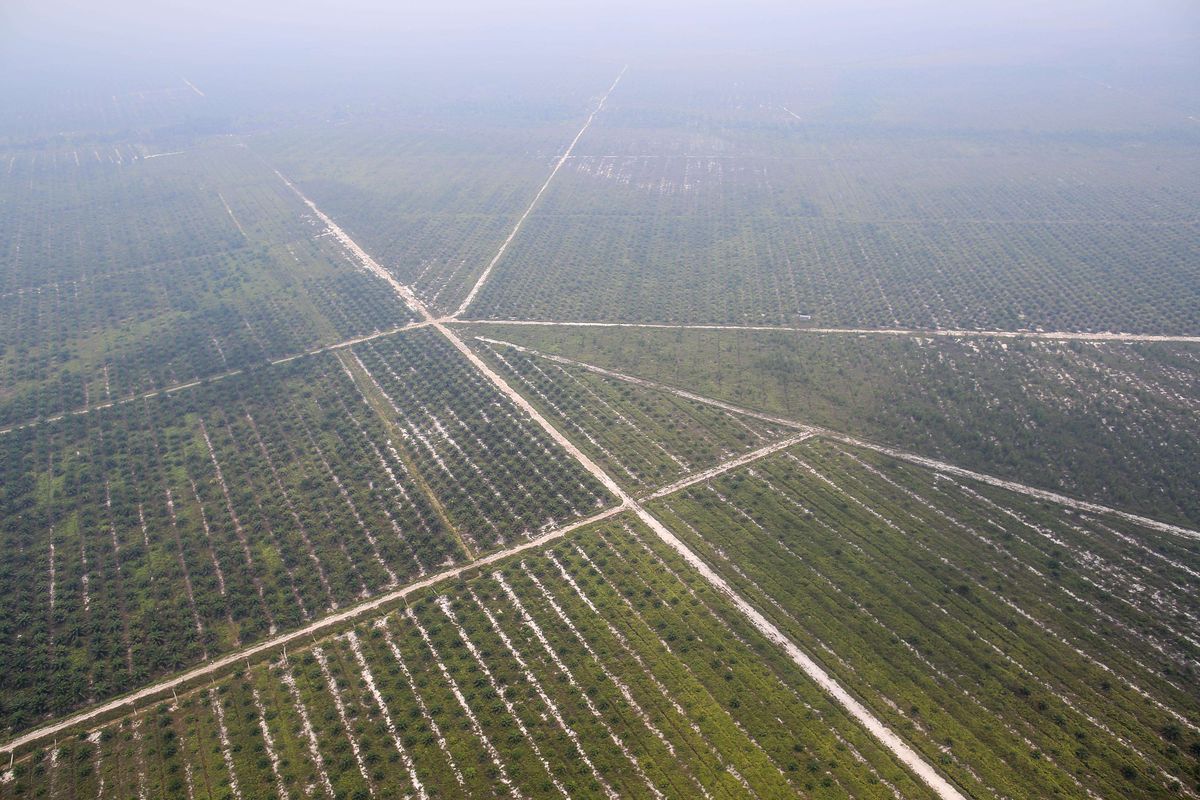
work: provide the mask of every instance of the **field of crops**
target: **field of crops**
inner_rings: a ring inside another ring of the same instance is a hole
[[[972,338],[859,336],[720,331],[685,331],[472,325],[465,332],[503,340],[690,390],[736,404],[892,444],[970,468],[1192,526],[1200,522],[1200,453],[1195,444],[1200,437],[1200,350],[1193,344],[1041,341]]]
[[[0,427],[209,376],[401,325],[413,317],[379,279],[355,268],[326,238],[305,207],[273,173],[242,148],[212,146],[154,159],[125,154],[131,160],[94,162],[56,152],[52,160],[21,158],[8,176],[0,175],[0,200],[14,215],[0,230],[0,343]]]
[[[857,120],[835,107],[793,102],[767,81],[705,75],[712,85],[650,71],[621,86],[507,253],[472,313],[489,318],[579,319],[668,322],[787,323],[806,315],[822,325],[1195,333],[1200,327],[1197,315],[1197,164],[1192,147],[1184,141],[1084,130],[945,129],[933,131],[883,122],[884,108]]]
[[[439,333],[426,329],[354,346],[351,359],[366,394],[374,398],[380,414],[388,420],[391,436],[400,438],[472,551],[479,552],[507,544],[520,535],[531,535],[593,513],[614,501],[603,487],[469,364]]]
[[[578,128],[580,114],[594,98],[588,96],[612,76],[589,75],[587,79],[567,79],[565,86],[543,85],[537,96],[517,98],[519,106],[498,106],[496,97],[481,96],[463,108],[447,108],[441,101],[393,100],[406,114],[376,109],[328,124],[294,126],[254,142],[252,146],[284,171],[382,265],[414,290],[432,310],[449,311],[456,308],[541,185],[556,159]]]
[[[840,445],[812,442],[651,504],[661,518],[747,598],[974,796],[1072,796],[1090,792],[1102,797],[1152,797],[1193,784],[1200,768],[1200,731],[1195,724],[1200,701],[1196,688],[1197,543],[1095,516],[1032,503],[1001,490],[977,486]]]
[[[515,539],[590,514],[612,502],[601,487],[492,388],[436,333],[418,330],[357,345],[350,352],[323,354],[255,370],[177,393],[127,403],[4,435],[4,548],[15,555],[4,563],[4,664],[42,664],[56,679],[39,680],[40,670],[4,670],[3,723],[12,730],[143,683],[149,678],[245,645]]]
[[[130,144],[130,133],[137,130],[140,144],[176,143],[196,132],[213,133],[214,120],[205,116],[206,106],[210,105],[196,88],[177,76],[113,75],[96,75],[69,86],[45,87],[9,69],[0,79],[0,89],[8,100],[0,109],[0,147],[21,153],[41,148],[49,141],[65,141],[84,146],[80,153],[91,154],[93,147],[100,152],[99,161],[114,157],[121,144]]]
[[[182,393],[133,402],[0,437],[3,459],[3,561],[2,710],[3,727],[13,730],[144,683],[148,679],[244,645],[420,575],[463,554],[377,418],[332,355],[323,355],[231,378]]]
[[[104,76],[0,110],[0,743],[0,800],[515,797],[1079,798],[1200,796],[1200,171],[1195,127],[1172,105],[1059,69],[1029,98],[1027,76],[963,66],[949,79],[923,54],[842,69],[742,52],[675,67],[670,43],[639,65],[573,52],[570,64],[431,65],[408,51],[370,77],[358,52],[326,75],[300,69],[288,89],[227,63],[201,89],[183,77],[131,92],[146,76]],[[961,100],[967,90],[990,93],[976,108]]]
[[[621,485],[631,491],[652,489],[796,432],[792,429],[736,415],[690,400],[635,386],[551,361],[497,343],[476,340],[488,352],[492,361],[561,429],[580,442],[585,451],[615,477]]]
[[[592,528],[469,580],[414,598],[401,610],[219,682],[38,750],[4,775],[0,796],[238,798],[312,795],[330,797],[592,796],[619,797],[742,796],[925,797],[927,792],[675,557],[667,554],[632,520],[619,519]]]

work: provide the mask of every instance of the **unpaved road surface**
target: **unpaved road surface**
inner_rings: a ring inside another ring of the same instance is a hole
[[[710,468],[685,477],[671,484],[642,497],[642,502],[667,496],[688,487],[750,463],[810,438],[816,434],[816,430],[810,430],[788,437]]]
[[[1080,332],[1046,331],[891,328],[853,328],[716,324],[679,324],[587,321],[472,319],[453,318],[454,323],[464,324],[601,328],[631,328],[681,330],[701,330],[866,335],[918,337],[1035,339],[1065,341],[1184,343],[1192,344],[1200,343],[1200,335],[1140,334],[1113,332]]]
[[[454,317],[464,313],[488,279],[493,269],[500,260],[509,245],[515,237],[523,224],[565,162],[569,159],[575,146],[590,126],[594,118],[602,109],[609,96],[620,81],[625,72],[623,68],[561,157],[556,163],[550,174],[486,268],[461,304],[455,312]]]
[[[667,392],[736,413],[796,428],[809,429],[823,437],[868,449],[940,472],[969,479],[1084,512],[1112,515],[1154,530],[1190,539],[1200,539],[1199,531],[1123,511],[1099,504],[1072,498],[1061,494],[959,467],[945,462],[872,442],[843,433],[793,420],[768,415],[673,387],[560,356],[543,353],[534,349],[498,340],[476,337],[481,341],[513,348],[522,352],[565,365],[572,366],[641,386]]]
[[[594,373],[658,391],[663,391],[684,398],[719,408],[733,413],[751,417],[787,427],[806,429],[813,427],[796,421],[755,411],[653,381],[636,377],[565,357],[541,352],[534,349],[504,341],[481,337],[474,337],[479,341],[507,347],[564,365],[581,368]]]
[[[965,796],[937,772],[928,762],[789,639],[779,629],[743,598],[720,576],[669,530],[639,505],[634,510],[642,521],[708,581],[711,586],[724,596],[770,641],[785,652],[792,661],[852,716],[860,724],[943,800],[965,800]]]
[[[8,752],[174,689],[213,674],[252,657],[358,619],[412,593],[453,578],[466,572],[541,546],[583,526],[629,510],[733,604],[766,638],[780,648],[798,667],[943,800],[964,800],[964,796],[929,763],[738,593],[729,584],[545,418],[529,402],[481,359],[443,320],[435,319],[407,286],[401,284],[364,252],[351,238],[283,176],[279,175],[325,224],[331,233],[368,269],[384,279],[406,303],[459,350],[480,373],[533,420],[619,500],[619,504],[557,530],[428,577],[285,634],[279,635],[128,695],[19,736],[0,748]],[[801,429],[801,434],[749,453],[672,485],[682,487],[741,465],[809,437],[820,430],[796,422],[750,412],[751,416]],[[560,359],[606,375],[664,390],[737,413],[746,411],[715,400],[566,359]]]
[[[71,416],[78,416],[136,401],[174,393],[208,383],[214,382],[242,374],[246,369],[237,369],[185,382],[169,385],[159,389],[123,397],[103,403],[91,405],[39,419],[11,425],[0,429],[0,435],[47,423],[56,422]],[[430,322],[417,322],[344,340],[299,353],[274,359],[267,363],[274,365],[280,365],[306,357],[349,347],[376,339],[393,335],[402,331],[426,327]]]
[[[609,518],[625,510],[624,506],[616,505],[590,517],[579,520],[529,540],[424,578],[395,590],[323,618],[293,631],[273,637],[257,644],[234,652],[171,678],[147,686],[133,693],[76,714],[60,721],[32,730],[13,739],[0,746],[0,752],[11,752],[24,746],[53,736],[66,729],[85,724],[127,706],[133,708],[136,702],[158,697],[258,655],[317,635],[349,623],[420,590],[454,579],[465,571],[483,567],[520,553],[543,546],[583,526]]]
[[[663,540],[682,555],[715,589],[728,596],[741,613],[772,642],[781,647],[797,666],[828,693],[943,800],[964,800],[963,796],[927,761],[875,716],[814,661],[806,655],[781,631],[739,595],[612,478],[544,417],[519,393],[472,351],[460,337],[445,324],[451,320],[435,319],[409,288],[401,284],[374,261],[340,228],[295,187],[288,183],[339,240],[369,269],[383,277],[410,307],[444,336],[503,394],[524,411],[555,441],[616,497],[621,501],[610,513],[628,508]],[[673,393],[740,413],[736,407],[670,388]],[[809,431],[809,426],[753,413],[757,417]],[[488,562],[481,560],[457,569],[457,572]],[[504,558],[503,551],[488,558]],[[427,585],[430,578],[420,584]]]
[[[1200,540],[1200,532],[1098,504],[1071,498],[1067,496],[959,467],[942,461],[921,456],[859,439],[849,435],[822,429],[821,436],[865,448],[939,472],[969,479],[1077,510],[1091,513],[1113,515],[1147,528],[1185,538]]]

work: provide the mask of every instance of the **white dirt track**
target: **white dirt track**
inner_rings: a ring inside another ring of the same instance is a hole
[[[779,646],[800,669],[821,687],[884,746],[943,800],[963,800],[963,795],[930,764],[791,641],[786,635],[749,604],[591,459],[579,449],[477,355],[445,323],[453,320],[436,319],[414,294],[374,260],[292,183],[276,172],[366,269],[385,280],[410,308],[454,345],[496,388],[532,418],[551,437],[621,502],[608,511],[545,535],[395,591],[299,631],[219,659],[217,667],[203,667],[124,699],[99,707],[109,710],[239,661],[254,654],[318,630],[353,619],[416,590],[469,570],[538,546],[580,526],[629,509],[660,538],[678,552],[718,591],[729,597],[739,611],[768,639]],[[4,748],[9,749],[83,721],[104,711],[94,711],[25,735]],[[807,431],[809,427],[756,414],[760,418],[781,422]],[[734,407],[694,395],[695,399],[736,411]]]
[[[340,627],[402,599],[417,591],[451,580],[466,571],[482,567],[526,551],[537,548],[564,536],[580,527],[612,517],[624,510],[624,506],[616,505],[601,512],[524,542],[433,575],[326,617],[290,632],[272,637],[257,644],[239,650],[170,678],[145,687],[133,693],[107,702],[54,723],[29,731],[0,746],[0,752],[12,752],[24,746],[53,736],[61,731],[91,722],[127,706],[132,709],[139,701],[161,697],[172,691],[259,655]]]
[[[579,368],[636,385],[667,392],[732,412],[799,429],[808,429],[822,436],[848,444],[869,449],[940,472],[966,478],[1080,511],[1115,516],[1153,530],[1191,539],[1200,539],[1200,531],[1195,530],[1097,504],[956,466],[949,463],[879,444],[843,433],[793,420],[765,414],[649,380],[625,374],[561,356],[545,353],[516,344],[484,337],[475,337],[481,341],[507,347],[554,362]]]
[[[698,326],[627,323],[577,323],[536,321],[462,320],[434,317],[410,288],[384,269],[281,173],[278,177],[298,195],[338,241],[368,270],[385,281],[422,321],[403,328],[431,327],[445,337],[481,374],[534,421],[619,501],[597,514],[459,566],[432,575],[287,633],[278,635],[127,695],[26,733],[2,745],[0,751],[11,751],[173,690],[264,653],[350,623],[421,590],[482,567],[543,546],[583,526],[609,518],[628,510],[736,607],[744,617],[941,799],[962,800],[963,794],[930,763],[736,591],[720,575],[564,435],[471,349],[447,323],[546,325],[606,327],[738,330],[771,330],[824,333],[1066,339],[1105,341],[1145,341],[1200,342],[1200,337],[1005,331],[973,331],[885,329],[777,328],[762,326]],[[687,477],[648,495],[648,499],[662,496],[736,468],[817,435],[867,448],[942,472],[968,478],[1083,511],[1115,515],[1152,529],[1197,539],[1198,532],[971,471],[792,420],[757,412],[670,386],[504,342],[479,338],[491,344],[519,349],[527,353],[748,416],[796,429],[795,435]],[[464,313],[526,218],[620,80],[619,74],[483,274],[456,313]],[[343,347],[374,336],[323,348]]]
[[[911,328],[856,328],[719,324],[686,324],[508,319],[462,319],[457,317],[452,320],[457,324],[597,328],[612,328],[769,332],[808,334],[858,335],[914,337],[1031,339],[1057,341],[1117,342],[1173,343],[1200,344],[1200,335],[1144,334],[1113,332],[1087,332],[1020,330],[982,330],[935,328],[931,329]]]
[[[490,276],[493,269],[518,233],[523,224],[565,162],[569,159],[577,143],[591,125],[595,117],[603,108],[605,103],[620,81],[627,69],[623,68],[561,157],[556,163],[550,174],[488,265],[456,311],[454,317],[463,314],[473,301]]]

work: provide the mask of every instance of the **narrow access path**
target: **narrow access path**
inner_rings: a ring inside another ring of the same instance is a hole
[[[966,478],[1076,510],[1115,516],[1153,530],[1191,539],[1200,539],[1200,531],[1164,522],[1088,501],[1082,500],[971,470],[825,428],[762,413],[646,379],[640,378],[564,357],[540,352],[534,349],[499,340],[475,337],[479,340],[507,347],[565,365],[573,366],[629,383],[666,392],[736,413],[795,428],[810,430],[821,436],[848,444],[865,448],[937,471]]]
[[[597,465],[577,448],[502,378],[493,371],[442,323],[435,323],[436,327],[493,383],[523,409],[553,438],[569,452],[597,479],[619,498],[623,508],[629,508],[654,532],[688,561],[713,587],[726,596],[766,638],[782,648],[795,664],[835,700],[902,763],[921,779],[943,800],[965,800],[964,796],[936,771],[934,767],[875,716],[821,667],[804,653],[779,629],[732,589],[729,585]]]
[[[694,473],[639,498],[642,502],[667,496],[688,487],[750,463],[801,442],[816,435],[817,431],[810,429],[734,458],[713,467]]]
[[[48,423],[56,422],[72,416],[84,415],[108,408],[158,396],[171,394],[205,384],[244,374],[248,368],[240,368],[181,383],[173,384],[152,391],[126,396],[100,404],[91,405],[39,419],[13,424],[0,429],[0,435]],[[415,322],[318,347],[311,350],[282,357],[265,362],[268,365],[281,365],[303,358],[349,347],[358,344],[393,335],[403,331],[411,330],[428,326],[430,321]]]
[[[243,238],[248,238],[246,233],[227,201],[224,197],[222,193],[218,191],[217,194],[225,209],[239,231]],[[155,157],[153,156],[148,156],[147,158]]]
[[[814,661],[807,656],[774,625],[739,595],[614,480],[533,407],[528,401],[470,349],[457,334],[445,324],[450,320],[434,318],[409,288],[401,284],[374,261],[341,229],[294,186],[288,183],[340,241],[369,269],[383,276],[405,302],[449,341],[503,394],[526,413],[557,443],[573,457],[621,502],[613,511],[629,509],[668,544],[679,552],[719,591],[727,595],[754,626],[784,651],[801,670],[825,690],[886,747],[902,763],[921,779],[943,800],[965,800],[964,796],[939,774],[935,768],[840,685]],[[459,570],[489,562],[481,559]],[[808,426],[792,423],[784,423],[807,430]]]
[[[176,676],[150,685],[135,693],[121,697],[22,735],[0,747],[0,752],[9,752],[56,734],[67,728],[83,724],[138,701],[162,695],[194,680],[214,674],[231,665],[245,661],[257,654],[351,622],[411,593],[455,578],[466,570],[483,567],[554,541],[582,527],[605,520],[629,509],[627,504],[621,503],[531,539],[484,556],[461,564],[318,620],[301,629],[280,635],[232,653]],[[657,491],[651,497],[661,496],[766,456],[812,436],[814,432],[806,432],[735,458]]]
[[[1200,540],[1200,531],[1172,524],[1098,504],[1069,497],[1064,495],[977,472],[937,460],[860,439],[843,433],[820,429],[820,434],[824,437],[869,449],[940,472],[966,478],[1076,510],[1092,513],[1112,515],[1146,528],[1185,538]]]
[[[565,357],[546,353],[506,341],[476,336],[476,340],[509,348],[564,365],[578,367],[597,374],[659,391],[664,391],[680,397],[723,409],[730,412],[751,417],[787,427],[809,429],[813,427],[797,421],[755,411],[654,381],[636,377]]]
[[[474,561],[476,557],[461,532],[451,519],[440,499],[430,486],[404,443],[404,433],[385,396],[383,389],[353,353],[339,352],[337,356],[344,370],[354,383],[360,394],[382,423],[393,435],[390,445],[446,530],[450,532],[468,561]]]
[[[635,505],[634,510],[639,519],[671,547],[739,610],[758,631],[783,651],[816,683],[840,705],[860,724],[943,800],[965,800],[965,796],[920,755],[787,637],[772,623],[742,597],[683,542],[640,505]]]
[[[456,317],[448,320],[458,324],[601,328],[642,328],[649,329],[777,332],[821,334],[881,335],[888,336],[921,337],[1036,339],[1070,341],[1128,342],[1200,343],[1200,335],[1140,334],[1113,332],[1090,332],[993,330],[894,328],[853,328],[716,324],[680,324],[623,322],[485,319],[461,319]]]
[[[454,314],[455,317],[464,313],[488,279],[493,269],[500,260],[510,243],[515,237],[526,219],[563,165],[571,156],[573,149],[591,124],[596,115],[601,111],[608,98],[619,83],[628,66],[623,68],[587,119],[566,150],[556,163],[550,174],[488,265]]]
[[[426,322],[432,322],[434,318],[409,288],[398,282],[394,276],[375,261],[339,226],[318,207],[278,170],[274,170],[275,174],[295,193],[326,227],[327,231],[353,255],[368,270],[389,284],[397,295]]]
[[[622,505],[614,505],[598,513],[523,542],[427,577],[315,621],[301,628],[269,638],[257,644],[235,651],[210,662],[61,720],[32,730],[6,742],[0,748],[0,752],[12,753],[17,749],[51,737],[67,729],[90,722],[127,706],[133,707],[140,701],[156,698],[249,659],[257,655],[347,624],[420,590],[454,579],[466,571],[484,567],[514,555],[537,548],[562,537],[581,527],[610,518],[627,509]]]

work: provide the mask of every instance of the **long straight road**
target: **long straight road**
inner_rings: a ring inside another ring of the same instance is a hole
[[[475,368],[518,407],[531,417],[547,434],[614,495],[621,502],[617,509],[628,509],[667,544],[674,549],[709,582],[714,589],[728,598],[755,628],[776,645],[812,680],[827,693],[942,800],[965,800],[964,796],[928,761],[874,714],[814,660],[802,651],[777,627],[741,596],[684,543],[676,537],[636,499],[620,487],[618,483],[575,445],[502,377],[489,367],[447,324],[452,319],[436,319],[410,288],[401,284],[368,255],[338,226],[296,187],[287,183],[328,227],[330,232],[368,269],[387,281],[410,308],[454,345]]]
[[[1200,335],[1144,334],[1113,332],[1085,332],[1022,330],[998,330],[895,328],[870,328],[713,324],[687,324],[509,319],[466,319],[455,317],[453,323],[468,325],[494,325],[505,326],[654,329],[676,330],[771,332],[809,334],[877,335],[881,336],[1026,339],[1060,341],[1173,343],[1200,344]]]
[[[576,145],[591,125],[595,117],[603,108],[608,98],[616,88],[628,67],[623,67],[618,75],[555,165],[547,178],[511,231],[458,308],[453,316],[462,315],[471,304],[490,276],[494,268],[503,256],[509,245],[517,235],[526,219],[530,214],[563,165],[571,156]]]
[[[666,392],[735,413],[790,427],[809,430],[821,436],[848,444],[868,449],[940,472],[973,480],[1080,511],[1115,516],[1147,528],[1189,539],[1200,539],[1200,531],[1164,522],[1088,501],[1081,500],[961,467],[939,460],[930,458],[801,421],[770,415],[651,380],[637,377],[558,355],[543,353],[534,349],[508,342],[482,337],[475,337],[480,341],[507,347],[557,363],[577,367],[601,375],[644,387]]]
[[[483,567],[554,541],[581,527],[609,518],[625,510],[623,505],[613,505],[603,511],[515,545],[427,577],[315,621],[305,626],[238,650],[167,679],[156,682],[134,692],[25,733],[1,745],[0,752],[12,753],[25,746],[50,738],[65,730],[94,722],[125,707],[134,708],[139,701],[162,697],[168,693],[219,673],[254,657],[337,629],[405,598],[414,592],[452,580],[466,571]]]

